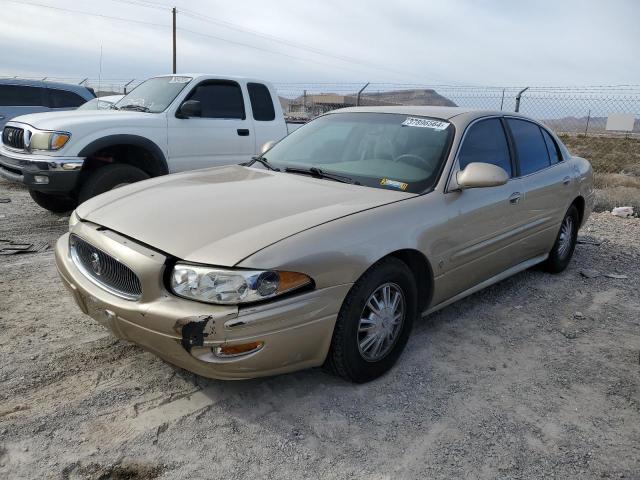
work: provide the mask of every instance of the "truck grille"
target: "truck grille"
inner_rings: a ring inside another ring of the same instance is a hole
[[[24,130],[21,128],[9,126],[5,126],[2,133],[2,142],[7,146],[18,149],[24,149]]]
[[[128,300],[137,300],[141,297],[142,291],[141,282],[135,273],[128,267],[111,256],[75,235],[70,235],[70,242],[71,257],[75,264],[90,280],[111,293]]]

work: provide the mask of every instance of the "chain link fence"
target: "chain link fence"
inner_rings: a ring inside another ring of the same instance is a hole
[[[363,84],[353,83],[275,83],[276,88],[285,116],[292,120],[307,121],[319,115],[338,108],[354,106],[433,105],[456,106],[492,110],[515,111],[518,95],[524,87],[437,85],[378,83]],[[640,85],[620,85],[616,86],[542,87],[532,86],[520,94],[519,111],[543,122],[559,134],[618,135],[640,137]],[[38,77],[42,80],[82,84],[94,89],[99,96],[128,93],[144,79],[118,78]],[[606,131],[607,116],[618,113],[630,114],[636,118],[632,132]]]

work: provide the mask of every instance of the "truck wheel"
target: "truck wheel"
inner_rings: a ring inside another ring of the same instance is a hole
[[[77,201],[72,197],[62,194],[43,193],[43,192],[32,190],[28,190],[33,200],[41,207],[55,213],[64,213],[73,210],[77,205]]]
[[[142,170],[133,166],[126,164],[119,164],[115,163],[102,167],[90,174],[80,189],[78,199],[78,203],[80,204],[95,196],[113,189],[122,186],[150,178],[148,174]]]

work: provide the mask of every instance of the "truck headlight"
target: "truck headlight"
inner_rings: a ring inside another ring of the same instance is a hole
[[[175,266],[170,278],[170,289],[178,296],[208,303],[221,304],[237,304],[253,302],[267,299],[284,294],[311,284],[311,279],[302,273],[266,270],[231,270],[183,264],[179,263]]]
[[[32,134],[29,147],[32,150],[59,150],[67,143],[71,135],[65,132],[55,132],[37,131]]]

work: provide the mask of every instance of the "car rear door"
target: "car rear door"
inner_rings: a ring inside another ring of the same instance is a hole
[[[0,84],[0,128],[4,127],[5,123],[15,117],[22,115],[47,111],[44,89],[38,86],[32,86],[12,84]]]
[[[170,171],[174,172],[243,162],[248,161],[255,152],[255,134],[251,117],[251,110],[245,89],[238,82],[226,80],[204,80],[196,85],[186,97],[184,101],[195,100],[200,102],[202,116],[186,118],[180,118],[170,113],[168,119],[168,148],[170,160]]]
[[[442,227],[442,238],[437,242],[438,248],[435,254],[437,265],[434,273],[440,277],[436,283],[438,287],[434,295],[434,303],[439,303],[480,283],[519,263],[523,260],[518,247],[519,235],[522,219],[520,200],[522,195],[521,180],[516,177],[512,153],[501,117],[491,117],[477,120],[467,127],[459,149],[447,192],[444,196],[445,207],[449,213],[449,219]],[[455,181],[455,174],[474,162],[490,163],[502,167],[511,177],[506,184],[500,186],[459,190]]]
[[[549,252],[555,240],[562,219],[571,201],[572,184],[575,180],[566,161],[563,161],[561,152],[552,136],[536,123],[521,118],[507,117],[506,123],[514,145],[519,176],[522,182],[523,197],[522,202],[522,214],[526,220],[525,238],[522,244],[525,255],[534,256]]]

